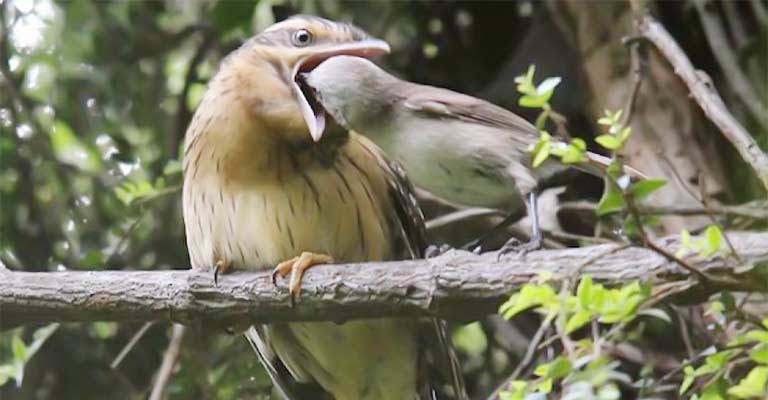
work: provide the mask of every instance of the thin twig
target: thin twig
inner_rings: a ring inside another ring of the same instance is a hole
[[[707,215],[711,222],[720,229],[721,232],[725,232],[724,228],[715,218],[713,213],[710,209],[709,204],[709,198],[707,194],[706,185],[706,181],[702,173],[699,176],[700,187],[699,185],[700,193],[700,201],[701,203],[707,211]],[[742,263],[742,260],[735,248],[732,242],[726,233],[723,233],[722,237],[723,236],[730,250],[730,254],[735,258],[738,263]]]
[[[566,240],[581,241],[591,243],[602,243],[600,244],[615,243],[616,240],[601,237],[597,236],[590,236],[575,234],[567,232],[554,230],[549,230],[541,229],[544,236],[549,236],[555,239],[562,240]]]
[[[123,348],[110,365],[110,369],[117,369],[122,362],[125,357],[135,346],[138,342],[145,334],[148,330],[155,322],[145,322],[142,326],[132,337],[129,341]]]
[[[651,16],[646,14],[638,25],[641,35],[652,42],[660,52],[673,66],[675,73],[679,75],[688,87],[694,99],[708,117],[720,130],[736,149],[744,160],[748,163],[761,182],[765,189],[768,190],[768,155],[758,145],[754,139],[741,124],[727,109],[718,93],[703,77],[703,73],[695,69],[688,58],[680,47],[661,23]]]
[[[180,353],[181,346],[186,330],[185,326],[178,324],[173,324],[172,329],[171,338],[164,354],[162,362],[157,374],[149,399],[150,400],[159,400],[163,399],[164,393],[172,374]]]
[[[629,40],[625,37],[624,42],[629,47],[630,57],[630,72],[632,85],[623,116],[622,125],[627,126],[630,124],[633,115],[637,100],[643,80],[643,63],[640,52],[640,43],[635,40]]]
[[[620,192],[630,216],[635,224],[639,236],[644,246],[650,249],[672,262],[676,263],[696,277],[703,283],[711,282],[711,278],[703,272],[697,269],[687,262],[668,251],[655,244],[648,235],[642,222],[634,197],[626,191],[621,189],[616,180],[610,175],[606,174],[607,180],[607,184],[612,185]]]
[[[721,3],[727,23],[729,29],[730,35],[734,39],[735,50],[737,54],[741,53],[746,45],[750,41],[746,29],[746,23],[742,19],[738,8],[739,6],[738,2],[726,1]]]
[[[509,384],[517,379],[525,368],[530,364],[544,335],[552,322],[552,318],[546,317],[542,322],[532,338],[523,358],[518,364],[513,373],[500,384],[497,387],[487,399],[488,400],[495,400],[499,398],[501,391],[509,387]]]
[[[663,376],[657,381],[657,386],[663,382],[667,381],[684,370],[683,369],[687,366],[689,366],[694,364],[711,354],[711,353],[703,351],[699,353],[688,361],[683,363]],[[745,343],[743,344],[725,347],[718,351],[724,351],[738,349],[742,349],[747,346],[751,345],[751,343]]]
[[[655,215],[666,215],[689,216],[707,215],[709,213],[726,216],[763,220],[768,219],[768,204],[760,201],[737,205],[710,205],[707,207],[687,206],[669,205],[664,206],[638,205],[638,211],[642,216]],[[591,202],[583,201],[578,201],[574,202],[568,202],[561,204],[561,209],[565,210],[582,211],[594,211],[596,204]]]
[[[485,208],[465,208],[450,213],[439,216],[426,222],[426,230],[432,230],[437,229],[469,218],[489,216],[500,216],[505,214],[503,212],[498,210]]]
[[[115,259],[120,253],[123,246],[125,245],[129,238],[141,223],[147,213],[145,208],[136,219],[135,219],[121,236],[114,248],[105,261],[105,266],[110,266]]]
[[[684,316],[680,310],[676,307],[672,306],[672,308],[675,312],[678,318],[681,336],[683,340],[689,359],[695,356],[691,338]]]

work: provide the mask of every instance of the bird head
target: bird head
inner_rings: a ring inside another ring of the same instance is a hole
[[[369,60],[358,57],[342,55],[332,57],[324,61],[310,72],[300,74],[301,83],[311,95],[337,122],[348,129],[359,130],[361,123],[370,128],[372,124],[384,122],[386,115],[385,107],[389,104],[392,97],[389,92],[393,87],[392,82],[398,80]],[[365,135],[372,134],[369,128]]]
[[[366,58],[390,52],[389,45],[384,41],[372,37],[362,30],[350,24],[336,22],[313,16],[298,15],[275,24],[246,42],[239,51],[249,55],[255,56],[271,65],[273,72],[281,83],[287,85],[292,97],[281,101],[293,101],[293,104],[280,106],[280,110],[291,110],[295,116],[296,105],[312,138],[316,142],[322,138],[325,125],[325,117],[321,107],[315,104],[311,98],[304,93],[299,82],[299,74],[309,72],[328,58],[339,55],[348,55]],[[262,90],[275,88],[267,86],[264,82],[258,87]],[[258,79],[266,79],[263,75]]]

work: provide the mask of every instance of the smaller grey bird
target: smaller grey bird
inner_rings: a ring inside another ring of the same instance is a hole
[[[501,226],[511,224],[523,216],[526,208],[532,221],[531,241],[523,245],[513,239],[505,244],[500,255],[511,251],[536,249],[542,246],[536,204],[536,195],[542,183],[568,167],[555,160],[547,160],[537,168],[532,168],[530,148],[539,141],[539,133],[533,125],[510,111],[483,100],[445,89],[404,81],[388,73],[366,59],[349,56],[336,56],[328,59],[302,77],[305,90],[311,92],[324,110],[314,107],[319,119],[325,110],[340,124],[370,138],[390,157],[401,163],[412,181],[417,185],[448,201],[467,206],[494,208],[510,213]],[[611,160],[593,153],[587,153],[588,162],[573,166],[598,177]]]

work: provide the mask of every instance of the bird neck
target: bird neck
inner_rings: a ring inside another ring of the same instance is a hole
[[[301,115],[291,88],[281,76],[280,67],[258,58],[252,58],[244,62],[240,59],[234,58],[224,64],[219,72],[210,82],[208,89],[195,114],[186,134],[184,165],[185,176],[197,179],[215,179],[225,185],[244,185],[251,186],[258,183],[278,182],[290,175],[330,158],[345,140],[345,136],[327,137],[319,143],[313,142]]]

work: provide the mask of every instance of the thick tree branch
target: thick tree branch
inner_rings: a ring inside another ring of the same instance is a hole
[[[638,29],[641,36],[652,42],[673,67],[676,74],[680,76],[688,87],[694,99],[708,117],[721,131],[737,150],[741,156],[752,168],[768,192],[768,155],[761,149],[753,138],[728,110],[709,79],[702,71],[696,70],[678,44],[661,23],[649,15],[645,15],[639,22]]]
[[[305,275],[301,301],[292,309],[285,284],[280,282],[277,288],[271,284],[268,272],[238,272],[224,276],[215,287],[212,272],[178,271],[116,271],[28,273],[0,270],[0,326],[6,328],[25,323],[50,321],[143,320],[159,320],[209,326],[228,326],[259,322],[311,321],[324,320],[339,321],[356,318],[434,316],[450,318],[476,318],[496,311],[498,306],[511,292],[543,271],[549,271],[560,277],[569,277],[587,260],[594,259],[580,272],[600,280],[617,283],[637,280],[664,281],[669,292],[703,295],[719,289],[768,291],[768,282],[756,272],[744,272],[740,277],[734,270],[742,268],[721,257],[706,260],[691,258],[687,262],[714,278],[706,287],[693,279],[676,264],[647,249],[632,247],[612,253],[608,251],[615,243],[588,247],[531,252],[524,257],[508,257],[497,263],[495,252],[477,256],[467,252],[450,252],[434,259],[381,263],[326,265],[314,267]],[[730,236],[745,265],[759,265],[763,271],[768,262],[768,233],[732,232]],[[676,238],[658,240],[658,245],[674,252],[677,246]],[[594,260],[597,253],[604,256]]]
[[[734,49],[734,45],[729,42],[722,20],[711,8],[715,4],[710,4],[708,0],[694,0],[694,4],[699,16],[712,52],[724,73],[724,77],[738,97],[752,116],[764,130],[768,130],[768,107],[763,103],[764,99],[758,97],[754,90],[754,85],[749,80],[738,63],[738,57]]]

